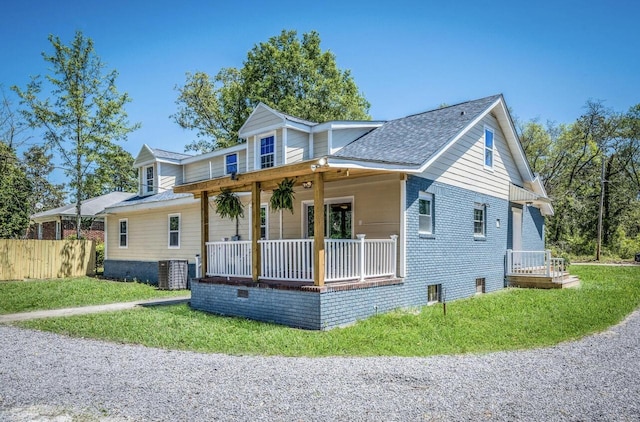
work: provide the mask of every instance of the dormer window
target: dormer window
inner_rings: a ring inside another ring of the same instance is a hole
[[[154,168],[152,164],[151,166],[149,166],[145,167],[144,172],[145,179],[144,180],[144,193],[153,193],[154,191]]]
[[[275,163],[275,140],[274,136],[268,136],[260,139],[260,169],[274,167]]]

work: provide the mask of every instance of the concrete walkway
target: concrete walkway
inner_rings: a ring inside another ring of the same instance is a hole
[[[190,296],[176,296],[178,297],[160,298],[108,304],[70,308],[37,311],[12,314],[0,315],[0,324],[36,319],[77,315],[132,309],[138,306],[146,306],[169,305],[183,303],[190,301]]]

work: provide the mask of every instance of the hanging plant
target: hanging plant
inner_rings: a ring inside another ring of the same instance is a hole
[[[239,218],[244,218],[244,207],[237,194],[234,193],[227,189],[223,189],[215,198],[216,212],[221,218],[228,218],[236,221],[236,236],[238,236],[238,228]]]
[[[283,209],[289,210],[293,214],[294,210],[293,205],[294,199],[294,192],[293,188],[295,181],[294,179],[285,178],[279,183],[277,188],[273,190],[273,193],[270,202],[270,206],[273,211],[277,211]]]

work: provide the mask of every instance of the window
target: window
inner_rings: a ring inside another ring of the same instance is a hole
[[[489,169],[493,169],[494,153],[494,133],[492,129],[485,127],[484,146],[484,152],[485,150],[484,159],[484,164],[485,168]]]
[[[119,247],[123,248],[127,248],[128,246],[128,220],[126,219],[123,219],[119,220]]]
[[[274,136],[268,136],[270,137],[261,138],[260,143],[260,169],[269,168],[275,166],[275,140]]]
[[[428,294],[428,299],[427,304],[433,304],[441,301],[441,287],[440,283],[435,285],[431,285],[427,286]]]
[[[480,204],[476,203],[474,206],[474,236],[479,237],[485,237],[486,233],[485,231],[486,229],[485,219],[486,219],[486,204]]]
[[[266,205],[262,205],[260,211],[260,239],[267,239],[267,226],[268,228],[267,219],[267,207]]]
[[[325,209],[324,215],[325,237],[333,239],[350,239],[354,236],[352,227],[353,221],[353,198],[345,197],[347,198],[333,198],[326,200],[324,207]],[[314,238],[314,210],[313,201],[303,201],[303,208],[307,210],[303,214],[303,223],[307,238]]]
[[[429,193],[421,192],[419,194],[419,234],[433,234],[433,195]]]
[[[233,153],[235,154],[230,154],[225,156],[225,174],[230,174],[237,173],[238,168],[237,155],[237,154]]]
[[[180,248],[180,214],[173,214],[168,216],[169,248]]]
[[[152,193],[154,190],[154,167],[152,166],[147,166],[149,167],[145,167],[145,192],[148,193]]]
[[[480,294],[485,293],[485,278],[476,278],[475,283],[476,281],[476,294]]]

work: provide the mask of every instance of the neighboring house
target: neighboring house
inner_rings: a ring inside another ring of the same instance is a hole
[[[195,254],[201,254],[205,277],[192,281],[192,308],[312,329],[327,329],[393,309],[467,297],[504,288],[505,276],[538,274],[550,278],[562,273],[544,250],[544,216],[554,212],[540,180],[532,174],[501,94],[390,121],[338,121],[315,123],[290,116],[259,104],[238,132],[246,142],[230,148],[196,156],[169,153],[144,146],[136,161],[141,180],[140,196],[108,208],[106,275],[143,279],[157,277],[158,259],[187,259],[195,265]],[[218,218],[213,200],[224,188],[237,192],[245,206],[245,216],[238,224]],[[295,182],[294,212],[271,210],[268,206],[273,191],[285,177]],[[146,268],[144,277],[136,275],[138,268]],[[240,240],[228,241],[238,234]]]
[[[69,204],[57,208],[36,213],[30,217],[32,224],[30,227],[27,237],[33,239],[58,240],[76,235],[76,204]],[[83,238],[104,241],[104,219],[100,215],[105,208],[134,196],[134,194],[125,192],[112,192],[107,194],[85,200],[81,202],[81,213],[82,223],[81,230]]]

